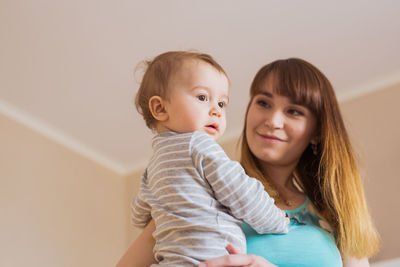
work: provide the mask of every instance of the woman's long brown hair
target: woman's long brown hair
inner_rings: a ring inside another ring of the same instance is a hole
[[[319,212],[328,220],[335,230],[338,247],[343,254],[359,258],[370,257],[378,251],[379,245],[378,234],[372,222],[365,198],[362,184],[354,152],[349,139],[332,85],[323,73],[310,63],[298,58],[292,58],[284,60],[277,60],[261,68],[254,78],[250,90],[251,99],[246,112],[246,117],[253,98],[260,92],[260,88],[267,78],[272,78],[275,93],[289,98],[295,103],[306,107],[317,117],[317,132],[320,141],[317,148],[317,155],[314,155],[310,145],[304,151],[295,170],[297,181]],[[272,197],[279,197],[279,192],[273,187],[267,174],[263,173],[259,166],[259,161],[250,150],[246,138],[246,123],[242,134],[241,155],[241,162],[248,175],[258,178]]]

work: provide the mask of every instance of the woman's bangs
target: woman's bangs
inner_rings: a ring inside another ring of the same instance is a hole
[[[276,94],[288,97],[293,103],[299,105],[304,106],[311,110],[314,114],[318,114],[320,110],[321,104],[320,84],[318,78],[314,76],[311,72],[306,70],[303,65],[293,66],[282,66],[284,64],[277,64],[281,66],[279,66],[273,71],[273,75],[270,76],[272,79],[271,83],[273,87],[273,90]]]

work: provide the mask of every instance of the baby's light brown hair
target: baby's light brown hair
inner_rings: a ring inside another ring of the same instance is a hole
[[[179,71],[185,60],[197,60],[205,62],[209,64],[228,78],[227,74],[224,70],[210,55],[203,53],[191,51],[170,51],[159,55],[152,60],[144,61],[146,66],[146,70],[144,74],[138,91],[135,98],[135,105],[138,111],[143,117],[149,129],[155,130],[156,121],[151,112],[149,106],[149,101],[152,96],[159,96],[164,99],[168,99],[169,85],[172,77]]]

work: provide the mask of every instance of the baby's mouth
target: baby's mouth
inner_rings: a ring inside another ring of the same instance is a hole
[[[206,125],[206,128],[212,131],[218,131],[218,124],[215,123],[213,124]]]

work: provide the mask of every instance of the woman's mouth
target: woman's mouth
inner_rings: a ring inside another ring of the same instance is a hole
[[[264,140],[270,143],[279,143],[284,142],[286,141],[276,136],[272,135],[259,134],[260,137]]]

